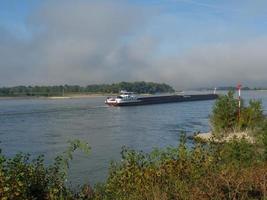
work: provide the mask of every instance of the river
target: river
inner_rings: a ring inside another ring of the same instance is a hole
[[[12,156],[19,152],[29,153],[35,156],[40,154],[44,154],[47,163],[51,163],[56,156],[63,152],[66,149],[68,140],[79,139],[89,143],[92,149],[89,156],[79,152],[76,153],[70,167],[70,173],[69,182],[74,185],[90,182],[92,184],[105,180],[108,170],[109,164],[111,160],[120,160],[120,155],[121,147],[125,145],[131,148],[147,152],[155,148],[160,148],[178,145],[179,137],[181,131],[186,131],[189,135],[196,131],[204,132],[209,131],[209,116],[211,112],[214,101],[205,101],[176,103],[129,107],[109,107],[103,104],[105,97],[91,97],[93,98],[69,99],[52,100],[50,99],[20,99],[0,100],[0,147],[6,156]],[[267,105],[267,91],[244,91],[242,94],[245,100],[252,99],[261,99],[266,113]]]

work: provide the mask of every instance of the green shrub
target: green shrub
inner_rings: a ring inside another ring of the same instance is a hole
[[[88,184],[75,191],[66,186],[65,178],[66,179],[69,160],[72,159],[72,152],[81,147],[87,153],[90,151],[87,145],[78,141],[71,142],[69,147],[61,156],[57,157],[55,163],[49,166],[45,166],[43,155],[34,160],[30,160],[29,155],[19,154],[12,158],[6,158],[0,151],[0,199],[6,200],[21,199],[27,199],[31,200],[36,199],[59,200],[63,199],[78,200],[184,200],[198,199],[200,200],[213,199],[266,199],[267,195],[267,160],[263,158],[267,151],[263,151],[259,149],[259,145],[250,144],[245,140],[234,140],[228,143],[214,144],[203,144],[197,143],[189,149],[186,144],[186,137],[182,133],[179,146],[175,147],[170,147],[161,150],[156,149],[149,153],[140,152],[123,147],[121,152],[122,160],[111,164],[107,180],[103,184],[98,184],[92,189]],[[267,131],[267,123],[262,126],[261,131]],[[267,132],[260,132],[258,134],[267,138]],[[267,145],[266,140],[261,143],[260,147]]]
[[[155,150],[148,154],[124,148],[122,152],[122,162],[112,163],[108,178],[104,184],[99,189],[95,188],[95,195],[93,199],[128,200],[165,200],[169,199],[173,200],[190,199],[263,199],[267,192],[267,187],[262,185],[265,180],[263,175],[267,173],[267,163],[264,162],[256,147],[245,140],[235,140],[229,143],[207,145],[197,144],[192,148],[187,148],[183,142],[179,147],[168,148],[164,150]]]
[[[211,124],[213,131],[214,134],[218,137],[223,137],[226,133],[234,131],[237,127],[238,121],[238,100],[234,98],[234,93],[233,91],[229,91],[227,95],[223,95],[218,98],[215,103],[213,109],[210,119]]]
[[[46,199],[50,200],[65,199],[72,199],[72,194],[71,190],[66,187],[65,182],[67,175],[68,164],[72,157],[72,153],[78,148],[88,153],[90,148],[85,144],[77,140],[71,142],[67,150],[60,156],[58,156],[53,164],[49,166],[45,166],[44,161],[44,157],[40,156],[35,159],[31,160],[30,155],[21,153],[16,155],[14,158],[8,158],[3,155],[0,150],[0,200],[25,200]]]
[[[257,140],[257,144],[260,148],[262,152],[263,150],[263,157],[267,162],[267,119],[264,119],[257,129],[258,130],[255,130],[254,134]]]
[[[264,113],[263,115],[263,110],[261,101],[255,100],[250,100],[248,106],[243,108],[241,111],[241,115],[239,123],[239,128],[242,130],[249,129],[253,130],[260,127],[263,122],[265,118]]]
[[[243,100],[241,98],[240,117],[239,116],[238,100],[234,98],[234,91],[229,91],[227,95],[221,95],[216,101],[213,107],[212,113],[210,119],[213,134],[218,138],[222,138],[230,133],[237,131],[246,131],[255,132],[255,129],[259,128],[265,119],[264,115],[261,101],[255,100],[250,100],[248,106],[244,106]]]

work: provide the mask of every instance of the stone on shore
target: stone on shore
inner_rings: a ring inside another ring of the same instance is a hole
[[[223,142],[228,142],[234,139],[246,139],[248,142],[253,143],[255,142],[255,140],[251,135],[250,137],[249,133],[244,131],[245,132],[236,132],[228,133],[227,136],[220,139],[215,138],[212,132],[204,133],[200,133],[194,136],[194,137],[196,140],[200,140],[206,142],[214,142],[218,143]]]

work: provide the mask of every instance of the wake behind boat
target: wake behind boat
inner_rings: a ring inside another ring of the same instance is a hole
[[[183,94],[163,95],[154,95],[143,97],[139,97],[135,94],[133,92],[121,91],[120,95],[116,97],[108,97],[105,102],[107,105],[114,106],[133,106],[142,105],[157,104],[168,103],[181,102],[192,101],[213,100],[219,97],[218,96],[215,92],[210,94],[197,94],[187,95]]]

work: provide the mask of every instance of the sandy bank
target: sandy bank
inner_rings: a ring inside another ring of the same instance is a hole
[[[46,97],[49,99],[70,99],[72,97],[67,97],[63,96],[65,97],[61,96],[57,96],[59,97],[56,96],[54,97]]]
[[[89,98],[100,97],[104,97],[111,96],[114,94],[76,94],[78,95],[73,94],[73,96],[71,93],[70,95],[66,95],[65,97],[72,98]]]

